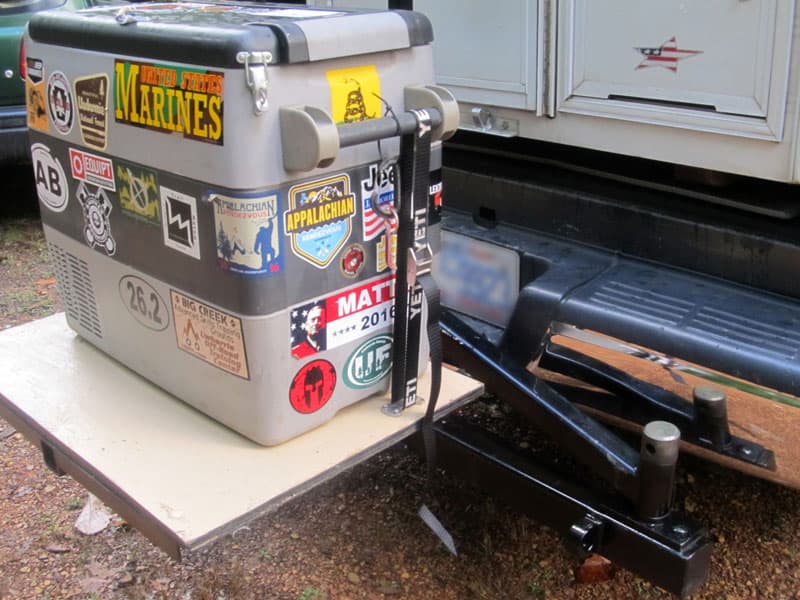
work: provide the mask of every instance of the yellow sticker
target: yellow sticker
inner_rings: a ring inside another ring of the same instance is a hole
[[[326,74],[331,92],[331,106],[333,119],[337,123],[350,123],[380,117],[383,112],[383,104],[380,98],[381,93],[380,78],[374,64],[358,67],[327,71]]]

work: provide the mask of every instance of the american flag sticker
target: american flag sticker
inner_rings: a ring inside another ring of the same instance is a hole
[[[653,47],[636,47],[634,48],[643,58],[640,63],[636,66],[636,70],[655,67],[665,68],[677,74],[677,65],[679,61],[692,57],[703,52],[698,50],[691,50],[679,48],[675,37],[673,36],[659,46]]]
[[[389,168],[380,173],[378,164],[369,165],[369,173],[368,178],[361,181],[361,194],[363,221],[363,240],[368,241],[375,238],[384,231],[384,220],[375,210],[375,204],[382,206],[394,204],[395,184],[395,169]]]

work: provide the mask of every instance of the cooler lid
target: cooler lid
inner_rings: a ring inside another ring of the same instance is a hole
[[[98,7],[75,12],[64,11],[39,13],[29,22],[29,36],[37,42],[109,53],[219,67],[237,68],[236,54],[240,52],[272,52],[272,64],[306,62],[406,48],[430,43],[433,39],[432,28],[424,14],[408,11],[362,11],[318,8],[273,3],[218,1],[200,2],[154,2]]]

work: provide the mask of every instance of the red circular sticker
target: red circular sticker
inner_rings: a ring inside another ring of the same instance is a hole
[[[357,276],[363,268],[365,256],[365,249],[359,244],[352,244],[344,251],[341,261],[341,271],[346,277],[353,278]]]
[[[327,360],[317,359],[303,366],[293,378],[289,391],[289,397],[292,407],[299,412],[305,414],[312,414],[324,406],[332,396],[337,380],[337,376],[334,366]]]

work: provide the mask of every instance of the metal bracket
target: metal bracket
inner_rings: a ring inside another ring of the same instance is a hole
[[[254,108],[254,112],[257,116],[263,113],[268,109],[268,100],[269,80],[267,67],[273,58],[272,53],[268,51],[260,52],[249,52],[243,51],[236,54],[236,61],[240,64],[244,64],[245,76],[245,83],[250,90],[253,97]]]

